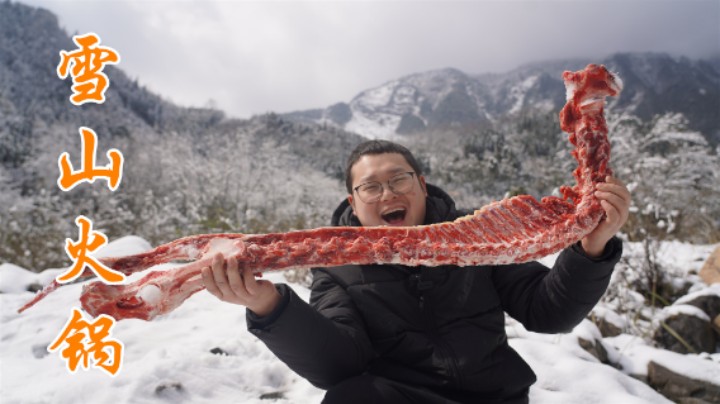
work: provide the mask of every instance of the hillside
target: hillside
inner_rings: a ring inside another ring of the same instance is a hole
[[[291,123],[272,114],[245,120],[229,119],[220,111],[210,109],[182,108],[147,90],[138,79],[130,79],[122,70],[122,64],[104,69],[111,82],[104,104],[75,107],[69,101],[71,80],[61,81],[55,73],[60,50],[75,47],[52,13],[45,10],[5,1],[0,3],[0,188],[0,222],[5,226],[0,235],[0,261],[16,263],[37,270],[66,263],[67,257],[62,249],[65,238],[76,233],[74,217],[84,214],[111,239],[131,233],[141,234],[155,245],[185,235],[226,231],[258,232],[320,226],[329,222],[330,211],[343,198],[341,180],[347,153],[363,138],[333,127]],[[98,135],[98,164],[105,164],[104,150],[114,147],[123,153],[125,160],[122,183],[116,192],[110,192],[103,180],[62,193],[57,187],[58,157],[64,151],[69,151],[73,165],[79,166],[80,140],[78,130],[80,126],[91,127]]]
[[[62,246],[66,237],[76,233],[74,218],[83,213],[111,238],[135,233],[157,244],[190,234],[220,232],[265,232],[326,225],[334,207],[344,196],[342,181],[345,160],[351,149],[368,136],[393,137],[415,151],[429,182],[442,186],[464,207],[476,208],[507,195],[525,193],[541,197],[570,182],[574,163],[567,138],[560,130],[556,117],[566,94],[559,78],[561,70],[581,68],[587,61],[576,60],[533,63],[503,74],[472,75],[453,69],[412,74],[360,92],[350,103],[339,102],[323,110],[275,113],[244,119],[229,119],[219,110],[179,107],[146,89],[139,78],[129,78],[120,66],[105,69],[111,81],[105,104],[74,107],[68,100],[71,82],[57,79],[58,50],[75,47],[52,12],[7,1],[0,3],[0,187],[0,222],[7,224],[0,236],[0,260],[37,270],[68,263]],[[716,118],[710,111],[718,105],[718,74],[713,61],[694,61],[655,54],[624,54],[612,56],[603,63],[619,71],[627,86],[619,100],[610,100],[607,108],[615,172],[633,187],[635,199],[631,221],[625,231],[635,240],[647,235],[699,242],[720,241],[720,181]],[[104,151],[112,147],[122,150],[126,161],[121,188],[111,193],[102,181],[62,193],[57,186],[57,158],[65,150],[78,165],[80,126],[88,126],[98,133],[98,163],[103,165]]]

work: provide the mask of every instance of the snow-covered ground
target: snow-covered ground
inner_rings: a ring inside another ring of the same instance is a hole
[[[220,302],[205,291],[196,294],[176,310],[153,321],[129,320],[118,322],[112,332],[112,337],[122,342],[125,348],[121,371],[113,378],[94,367],[71,374],[58,353],[47,353],[46,348],[58,335],[70,316],[73,307],[78,307],[82,283],[62,287],[25,313],[17,314],[16,310],[33,296],[24,289],[35,281],[46,285],[63,269],[56,269],[34,274],[11,264],[2,264],[0,268],[0,400],[3,404],[18,403],[150,403],[173,402],[202,403],[265,403],[269,402],[320,403],[324,393],[296,375],[246,330],[243,307]],[[622,370],[601,363],[581,348],[577,338],[601,340],[599,330],[589,321],[584,321],[568,335],[544,335],[527,332],[520,324],[508,318],[507,327],[510,343],[530,364],[538,376],[538,381],[531,389],[531,403],[660,403],[669,401],[630,374],[642,375],[650,359],[660,361],[666,367],[720,384],[720,369],[716,356],[680,355],[653,348],[639,338],[627,335],[602,340],[612,362],[622,365]],[[673,259],[686,267],[700,267],[696,257],[709,253],[711,246],[695,246],[680,244],[673,246]],[[121,255],[135,253],[150,248],[146,241],[135,237],[126,237],[110,244],[100,255]],[[291,284],[301,297],[308,299],[309,290],[300,285]],[[271,281],[286,282],[281,273],[266,275]],[[552,263],[552,256],[543,262]]]

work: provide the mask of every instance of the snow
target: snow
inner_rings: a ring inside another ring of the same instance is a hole
[[[417,90],[413,86],[400,84],[394,89],[394,93],[392,97],[392,104],[397,107],[403,109],[408,109],[412,110],[415,106],[415,99],[417,94]]]
[[[680,298],[673,303],[676,305],[685,304],[703,296],[720,296],[720,283],[715,283],[702,289],[688,294]]]
[[[357,102],[364,106],[372,107],[373,106],[383,106],[389,103],[393,94],[393,88],[400,83],[396,80],[363,92],[353,102]]]
[[[67,269],[48,269],[39,274],[30,272],[25,269],[9,263],[0,264],[0,293],[21,293],[27,291],[27,287],[31,285],[47,285],[56,277]]]
[[[511,340],[511,346],[518,351],[523,358],[530,363],[538,377],[536,384],[531,388],[530,397],[531,403],[642,403],[671,403],[647,385],[612,368],[588,357],[581,359],[562,345],[539,341],[532,338]]]
[[[386,113],[376,112],[371,115],[368,114],[361,109],[357,109],[354,105],[351,105],[352,113],[352,119],[347,123],[343,129],[356,133],[369,139],[378,139],[393,140],[399,138],[395,131],[401,121],[401,116]]]
[[[593,308],[592,312],[595,317],[600,318],[609,323],[622,330],[627,326],[627,320],[613,311],[605,307],[601,304],[600,304]]]
[[[665,320],[671,317],[679,315],[684,315],[693,316],[705,321],[710,322],[711,320],[707,314],[702,310],[697,307],[689,305],[683,304],[673,304],[675,305],[668,306],[663,309],[661,314],[659,320]]]
[[[685,142],[688,144],[695,144],[705,146],[709,144],[700,132],[685,132],[667,131],[662,133],[662,136],[658,140],[669,142]]]
[[[93,367],[71,374],[57,352],[48,353],[45,348],[56,338],[70,316],[73,307],[78,307],[83,282],[64,286],[24,313],[18,315],[16,310],[33,296],[25,287],[36,282],[47,284],[63,269],[52,269],[36,275],[11,263],[0,266],[0,392],[3,404],[20,403],[64,403],[93,402],[143,403],[180,402],[205,403],[265,403],[269,401],[260,397],[278,397],[274,402],[301,403],[319,403],[325,393],[291,371],[246,329],[244,307],[221,302],[205,291],[196,294],[174,311],[149,322],[131,319],[116,323],[111,337],[122,342],[125,348],[121,371],[113,378]],[[508,317],[507,327],[510,345],[530,364],[539,379],[529,392],[532,403],[582,402],[587,403],[661,403],[669,401],[633,376],[647,375],[647,363],[652,360],[663,366],[698,379],[720,384],[719,355],[681,355],[653,348],[640,338],[625,334],[603,339],[593,323],[586,319],[569,334],[548,335],[529,332],[520,324]],[[146,250],[150,245],[138,237],[127,237],[110,243],[101,254],[116,255],[134,254]],[[673,259],[691,268],[697,266],[695,257],[710,247],[677,243],[672,245]],[[610,361],[621,369],[601,363],[579,346],[579,338],[606,347]],[[308,300],[310,290],[298,284],[289,284],[302,298]],[[267,273],[266,278],[274,282],[286,282],[282,273]],[[595,312],[614,323],[623,323],[606,312],[601,308]],[[552,265],[556,254],[542,261]],[[141,292],[149,297],[158,291],[150,290]],[[717,293],[717,289],[709,289],[698,293]]]
[[[651,361],[671,370],[676,373],[684,375],[692,379],[706,381],[716,385],[720,383],[720,366],[717,362],[716,353],[715,359],[706,357],[709,355],[689,354],[684,355],[649,346],[643,342],[641,338],[636,337],[625,334],[619,336],[607,338],[602,340],[619,352],[618,361],[624,372],[639,377],[646,377],[649,362]]]
[[[509,111],[509,113],[517,113],[523,108],[526,92],[530,89],[536,84],[538,80],[538,76],[530,76],[517,85],[510,89],[510,97],[515,98],[516,101]]]
[[[685,270],[685,274],[694,273],[698,273],[707,257],[709,257],[713,250],[718,247],[718,244],[694,245],[673,240],[669,241],[663,242],[658,251],[658,260],[668,265],[683,269]],[[639,248],[639,244],[630,244],[631,248]]]
[[[406,138],[395,133],[404,114],[411,114],[420,119],[426,121],[421,112],[421,106],[425,103],[436,106],[437,102],[447,96],[465,77],[463,73],[450,70],[438,70],[418,74],[385,83],[377,87],[364,91],[354,98],[349,104],[352,114],[351,120],[344,125],[344,129],[353,132],[370,139],[378,139],[395,140],[406,142]],[[477,100],[477,96],[472,90],[468,88],[471,97]]]
[[[27,285],[30,285],[36,282],[37,274],[34,274],[22,268],[12,264],[4,264],[0,265],[0,293],[20,293],[26,290]]]
[[[416,87],[399,80],[395,80],[363,92],[352,100],[349,105],[352,112],[352,119],[344,125],[344,129],[353,132],[370,139],[380,139],[393,140],[402,138],[395,132],[404,114],[409,113],[419,116],[420,108],[419,104],[423,98],[414,99],[419,95]]]
[[[142,252],[150,250],[153,246],[145,240],[136,236],[126,236],[109,243],[94,253],[90,254],[91,255],[98,258],[142,253]]]

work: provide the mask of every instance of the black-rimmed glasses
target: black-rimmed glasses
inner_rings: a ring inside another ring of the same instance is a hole
[[[354,189],[361,201],[368,204],[376,202],[380,200],[384,192],[384,188],[381,182],[374,181],[362,184],[354,188]],[[413,188],[413,177],[416,172],[403,172],[392,177],[387,181],[388,189],[397,195],[402,195],[407,193]]]

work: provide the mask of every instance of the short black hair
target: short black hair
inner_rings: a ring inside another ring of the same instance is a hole
[[[418,176],[422,175],[420,166],[411,152],[405,147],[399,144],[385,140],[371,140],[362,143],[357,146],[350,155],[347,161],[345,173],[346,187],[349,194],[352,194],[352,179],[351,170],[355,163],[364,155],[376,155],[388,153],[396,153],[402,155]]]

